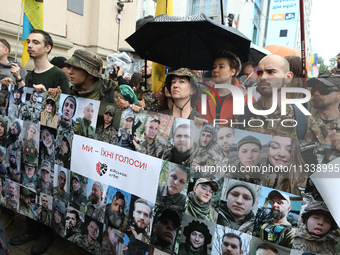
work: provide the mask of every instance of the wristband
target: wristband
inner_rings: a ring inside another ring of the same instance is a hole
[[[21,78],[20,79],[16,79],[16,82],[20,82],[24,80]]]

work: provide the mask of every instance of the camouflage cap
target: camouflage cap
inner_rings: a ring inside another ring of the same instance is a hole
[[[210,185],[214,192],[217,192],[219,190],[219,186],[217,182],[212,180],[208,178],[200,178],[196,181],[195,186],[196,187],[200,184],[210,184]]]
[[[45,170],[49,172],[50,173],[51,173],[50,164],[50,162],[46,160],[43,160],[41,164],[41,168],[39,169],[44,170]]]
[[[53,202],[53,208],[58,211],[62,214],[64,215],[66,212],[65,204],[61,201],[59,199],[55,198]]]
[[[129,118],[135,119],[134,118],[134,114],[132,112],[128,112],[124,117],[124,121],[125,120]]]
[[[91,75],[95,77],[101,78],[100,70],[103,65],[103,61],[102,60],[99,56],[94,53],[90,51],[78,49],[73,54],[71,58],[65,61],[65,63],[74,66],[78,67],[84,70]]]
[[[115,113],[115,107],[112,105],[107,105],[104,112],[105,114],[108,113],[112,115],[113,117]]]
[[[306,206],[306,207],[302,215],[302,221],[306,224],[309,217],[313,214],[321,214],[329,218],[330,221],[331,219],[331,229],[335,229],[338,228],[336,223],[329,210],[327,206],[324,202],[320,201],[315,201]]]
[[[21,195],[26,196],[30,196],[34,194],[32,191],[25,187],[22,187],[20,193]]]
[[[320,83],[324,84],[325,86],[334,87],[340,88],[340,75],[336,74],[333,74],[329,72],[325,72],[325,73],[319,75],[318,78],[312,78],[307,81],[307,85],[308,87],[312,87]]]
[[[72,183],[74,179],[78,182],[80,182],[79,177],[75,175],[71,178],[71,183]]]
[[[32,165],[36,167],[37,165],[37,158],[33,155],[27,153],[25,154],[24,155],[24,164],[31,165]]]
[[[171,82],[174,76],[181,76],[188,77],[190,80],[191,84],[193,84],[197,87],[198,87],[199,81],[199,79],[196,73],[193,71],[187,68],[180,68],[171,73],[167,75],[165,83],[165,85],[167,88],[170,94],[171,94]]]
[[[276,197],[280,197],[284,200],[285,200],[290,204],[291,204],[290,199],[290,197],[286,194],[280,191],[276,190],[272,190],[268,195],[267,199],[270,200],[274,199]]]

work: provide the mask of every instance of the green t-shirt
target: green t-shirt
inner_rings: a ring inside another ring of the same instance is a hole
[[[64,94],[70,94],[69,81],[65,73],[57,67],[53,65],[53,67],[46,71],[41,73],[35,73],[34,70],[31,73],[27,74],[25,81],[27,87],[34,87],[31,85],[36,84],[43,84],[47,90],[50,88],[56,88],[60,85],[60,88]]]

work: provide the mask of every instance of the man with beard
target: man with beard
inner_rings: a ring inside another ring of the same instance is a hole
[[[291,209],[291,205],[289,196],[277,190],[272,190],[268,195],[266,201],[270,203],[272,207],[271,210],[272,219],[267,220],[261,227],[260,232],[260,238],[267,241],[284,246],[288,248],[292,248],[293,243],[295,234],[295,228],[293,228],[291,224],[287,219],[288,213]]]
[[[21,109],[23,106],[24,105],[21,98],[23,93],[23,87],[22,87],[15,85],[13,91],[13,100],[9,107],[8,112],[8,116],[11,117],[15,118],[19,118],[20,112],[21,114]]]
[[[33,219],[34,218],[34,214],[31,207],[31,196],[35,194],[34,193],[30,191],[30,190],[21,186],[20,196],[20,200],[19,213],[20,213],[29,217]]]
[[[33,139],[36,133],[36,129],[35,125],[31,124],[27,129],[27,137],[23,139],[22,146],[22,151],[24,154],[28,154],[34,156],[38,156],[38,152],[37,148],[36,143]]]
[[[70,241],[75,243],[80,246],[82,246],[83,237],[82,236],[82,222],[80,218],[79,213],[75,210],[70,210],[68,214],[68,227],[66,230],[66,234],[65,238]]]
[[[70,206],[78,210],[82,209],[81,208],[82,203],[83,204],[85,205],[87,201],[86,197],[81,191],[81,184],[79,179],[78,176],[74,175],[71,179],[72,186],[73,188],[73,192],[71,193],[70,200]]]
[[[103,114],[103,119],[104,123],[100,125],[96,128],[96,130],[94,138],[97,140],[112,144],[117,145],[118,141],[118,133],[114,126],[113,127],[113,122],[115,114],[115,107],[112,105],[107,105]]]
[[[18,166],[16,162],[16,157],[14,152],[11,152],[9,158],[9,166],[7,168],[7,174],[8,176],[12,181],[19,182],[20,180],[21,175],[20,168],[18,168]]]
[[[95,182],[94,182],[92,186],[91,199],[86,205],[86,215],[92,217],[92,218],[101,222],[104,222],[104,215],[105,205],[102,200],[103,192],[103,188],[101,184],[97,181]]]
[[[46,225],[47,226],[51,226],[52,220],[52,216],[51,212],[48,208],[48,198],[46,195],[42,195],[41,198],[41,205],[36,211],[35,219],[40,222]]]
[[[220,167],[229,165],[228,164],[228,155],[229,155],[233,140],[234,136],[234,130],[226,127],[220,127],[218,130],[216,135],[217,139],[217,144],[216,153],[214,153],[214,157],[215,165]]]
[[[40,120],[41,106],[37,101],[39,95],[37,91],[34,91],[29,101],[24,104],[20,112],[21,118],[22,120],[31,121],[35,123],[38,123]]]
[[[53,186],[50,176],[51,178],[51,169],[50,162],[43,160],[41,164],[40,172],[40,176],[38,179],[37,191],[45,193],[49,195],[52,195],[53,190]]]
[[[192,146],[191,137],[190,125],[188,124],[180,124],[175,130],[173,139],[174,141],[174,145],[164,151],[163,156],[163,160],[171,161],[171,162],[189,167],[190,167],[191,163]]]
[[[125,218],[124,207],[125,209],[125,198],[123,194],[119,191],[118,190],[114,196],[113,196],[111,204],[107,204],[105,210],[105,224],[106,224],[122,231],[124,230],[122,229]]]
[[[19,207],[18,202],[16,197],[17,193],[17,187],[15,182],[10,181],[8,185],[8,194],[5,198],[3,205],[4,206],[16,212],[17,212]]]
[[[75,134],[91,138],[94,138],[95,131],[94,127],[91,126],[91,124],[94,112],[93,104],[91,103],[89,103],[84,109],[83,114],[84,112],[84,117],[82,118],[77,118],[76,121],[75,130]]]
[[[151,210],[149,203],[145,200],[141,198],[139,198],[135,201],[134,206],[133,217],[133,221],[131,225],[127,227],[126,233],[129,237],[129,238],[133,237],[138,240],[142,241],[144,243],[148,244],[150,243],[150,239],[146,231],[146,229],[150,222]]]
[[[58,125],[57,127],[58,135],[62,135],[68,137],[73,137],[74,133],[75,121],[72,119],[76,111],[77,104],[76,99],[74,96],[67,96],[64,101],[63,103],[62,110],[62,114],[58,119]]]
[[[147,120],[145,126],[145,131],[140,140],[140,143],[136,145],[136,149],[140,152],[154,157],[161,158],[161,157],[163,153],[163,148],[157,138],[157,134],[159,129],[160,123],[160,118],[155,116],[149,116]]]
[[[210,125],[204,125],[201,130],[200,135],[200,136],[197,148],[195,148],[195,150],[191,167],[197,171],[205,171],[205,166],[213,166],[214,162],[213,157],[215,153],[213,148],[215,144],[215,132],[214,128]]]
[[[243,254],[242,245],[242,239],[237,234],[233,233],[227,233],[223,235],[222,240],[221,248],[222,252],[222,255],[241,255]]]
[[[58,177],[58,186],[53,188],[53,196],[58,199],[65,203],[68,203],[69,199],[69,195],[64,188],[65,188],[66,182],[66,174],[64,171],[60,171]]]
[[[311,91],[312,97],[311,102],[312,106],[315,110],[312,115],[308,120],[308,127],[306,135],[304,140],[308,140],[317,141],[321,143],[329,143],[329,139],[333,134],[335,132],[340,134],[340,113],[339,109],[340,99],[340,75],[337,75],[329,73],[320,74],[318,78],[312,78],[307,81],[307,86],[311,87]]]
[[[337,58],[337,66],[332,69],[331,72],[334,74],[340,74],[340,53],[338,53]]]
[[[97,240],[99,233],[99,227],[95,220],[91,220],[87,227],[87,235],[84,235],[83,238],[82,247],[86,250],[95,255],[100,255],[101,253],[101,246],[99,242]]]

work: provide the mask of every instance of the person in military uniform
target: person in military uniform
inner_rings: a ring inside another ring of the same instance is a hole
[[[277,244],[284,246],[288,248],[292,248],[293,243],[295,234],[295,228],[293,228],[291,224],[287,219],[288,213],[291,209],[290,197],[286,194],[277,190],[272,190],[268,195],[266,199],[266,203],[270,202],[271,206],[271,212],[272,218],[268,220],[261,226],[260,233],[260,237],[261,239],[272,243]]]
[[[185,187],[189,177],[189,168],[181,165],[174,164],[170,170],[169,169],[169,174],[166,186],[158,186],[157,194],[156,199],[156,204],[163,206],[161,207],[170,208],[176,210],[181,213],[185,211],[185,206],[186,196],[181,193],[184,188]]]
[[[48,126],[48,127],[57,128],[58,120],[58,118],[56,104],[54,97],[50,96],[46,99],[45,107],[44,111],[41,112],[40,121],[41,119],[41,125]]]
[[[8,90],[8,86],[4,84],[1,84],[0,97],[0,114],[3,115],[7,115],[7,110],[9,102],[10,94],[10,92]]]
[[[123,127],[118,130],[118,146],[120,146],[127,149],[133,150],[137,147],[139,139],[137,136],[133,136],[133,139],[131,139],[131,136],[135,134],[131,134],[131,129],[135,117],[133,113],[129,112],[127,112],[123,120]]]
[[[37,127],[33,124],[31,124],[27,129],[27,137],[23,139],[22,144],[22,150],[23,154],[27,154],[38,157],[38,150],[36,144],[35,140],[34,142],[34,137],[37,131],[36,128]]]
[[[221,126],[216,133],[217,141],[216,153],[214,153],[214,157],[215,165],[220,167],[227,166],[229,161],[228,158],[231,148],[234,137],[234,132],[236,132],[232,129],[227,127]]]
[[[15,85],[13,91],[13,100],[11,104],[9,106],[8,113],[8,117],[13,117],[18,119],[20,115],[21,111],[21,107],[22,108],[24,104],[22,101],[23,87],[22,87]]]
[[[31,206],[31,197],[35,194],[28,189],[22,186],[21,187],[20,196],[20,200],[19,213],[20,213],[28,217],[33,219],[35,214],[32,207]]]
[[[125,221],[126,217],[125,212],[124,214],[125,204],[125,197],[123,193],[119,191],[118,190],[114,196],[113,195],[112,202],[107,204],[105,208],[105,216],[104,223],[115,228],[120,230],[123,231],[123,225]]]
[[[216,138],[215,131],[214,127],[210,125],[204,125],[201,130],[198,145],[194,146],[194,154],[192,163],[191,168],[195,169],[197,171],[204,171],[204,167],[207,166],[213,166],[214,164],[214,160],[213,158],[215,153],[214,148],[216,142]]]
[[[311,88],[311,92],[312,96],[311,101],[312,106],[315,110],[312,115],[308,120],[308,125],[307,132],[305,136],[304,140],[317,141],[324,144],[326,143],[329,144],[330,136],[334,136],[330,133],[334,130],[338,133],[340,133],[340,113],[339,109],[340,99],[340,75],[333,74],[329,73],[320,74],[318,78],[312,78],[307,81],[307,86]]]
[[[96,181],[97,182],[94,182],[92,186],[91,199],[86,205],[86,215],[91,217],[96,220],[100,222],[104,222],[104,217],[105,205],[102,200],[103,198],[103,188],[100,182]]]
[[[59,173],[58,178],[58,186],[53,188],[53,197],[57,198],[58,199],[64,203],[68,203],[69,199],[69,195],[66,191],[65,189],[66,181],[66,174],[62,169]]]
[[[84,109],[83,114],[84,112],[84,117],[82,118],[78,118],[76,119],[75,130],[75,134],[76,134],[90,138],[94,138],[95,131],[91,124],[94,112],[93,104],[91,103],[89,103]]]
[[[65,205],[63,202],[56,198],[54,198],[53,205],[53,214],[52,227],[56,232],[56,233],[62,237],[66,236],[65,235],[65,218],[66,210]]]
[[[112,105],[107,105],[104,112],[103,117],[103,119],[104,123],[97,126],[94,137],[97,140],[116,145],[118,144],[118,133],[114,126],[113,125],[113,121],[115,114],[115,107]]]
[[[87,199],[85,195],[81,192],[81,184],[80,180],[78,176],[74,175],[71,179],[71,183],[72,185],[73,191],[70,196],[70,206],[78,210],[81,210],[81,205],[83,204],[85,205],[87,201]]]
[[[38,193],[42,192],[49,195],[52,195],[53,189],[53,184],[51,178],[51,166],[49,162],[45,160],[43,160],[41,164],[40,173],[40,177],[38,178],[37,191]]]
[[[60,140],[61,137],[61,145],[55,149],[56,153],[55,158],[55,163],[65,168],[70,169],[71,153],[72,138],[67,136],[58,136],[58,137],[56,138]]]
[[[35,219],[36,220],[46,225],[47,226],[51,226],[52,220],[52,214],[50,210],[48,208],[48,198],[46,195],[42,195],[41,198],[41,206],[37,208],[36,212]]]
[[[24,157],[24,172],[21,176],[21,184],[27,187],[35,190],[37,186],[37,176],[36,172],[37,164],[37,158],[31,155],[25,154]]]
[[[159,129],[160,123],[160,118],[156,116],[149,116],[147,120],[145,126],[145,131],[141,138],[140,139],[140,143],[136,145],[136,149],[140,152],[154,157],[161,158],[163,154],[163,147],[157,138],[157,134]]]
[[[7,153],[7,158],[6,162],[10,162],[9,158],[12,153],[15,155],[16,163],[16,164],[20,173],[21,155],[21,142],[19,138],[21,131],[21,126],[19,122],[20,121],[14,121],[10,129],[8,134],[6,143]]]
[[[66,233],[65,238],[70,241],[75,243],[80,246],[82,246],[83,237],[82,234],[82,227],[83,223],[81,219],[80,218],[79,214],[76,210],[72,210],[68,212],[68,226],[66,229]]]
[[[302,214],[302,219],[303,225],[297,229],[293,245],[293,249],[307,251],[312,253],[332,255],[330,254],[336,254],[336,249],[337,241],[339,233],[338,227],[336,223],[324,202],[320,201],[316,201],[310,203],[304,210]]]
[[[112,227],[108,226],[107,228],[108,229],[103,232],[102,249],[101,255],[107,255],[118,254],[119,245],[121,244],[122,245],[124,241],[124,233],[121,232],[117,230]]]
[[[5,147],[6,145],[7,129],[7,124],[4,118],[0,116],[0,146]]]
[[[83,236],[83,240],[82,247],[83,248],[92,254],[97,255],[101,255],[101,246],[97,239],[99,234],[99,227],[95,220],[91,220],[93,221],[90,221],[87,227],[87,234]]]
[[[174,142],[173,146],[168,147],[170,148],[165,149],[163,154],[162,159],[165,160],[178,164],[184,165],[185,166],[190,167],[192,159],[192,144],[191,138],[192,132],[190,132],[190,125],[188,124],[180,124],[180,125],[176,127],[173,138]]]
[[[40,148],[39,146],[40,154],[40,159],[48,161],[51,165],[53,165],[55,160],[55,143],[56,141],[53,134],[51,133],[49,129],[45,128],[44,127],[41,131],[40,136]]]
[[[18,168],[18,166],[16,162],[16,157],[14,152],[11,152],[10,155],[9,160],[9,164],[7,168],[7,175],[12,181],[19,182],[20,180],[21,175],[20,168]]]
[[[41,106],[37,101],[39,95],[37,91],[34,91],[29,101],[24,104],[21,108],[20,115],[20,117],[22,120],[31,121],[35,123],[38,123],[40,120]]]
[[[63,103],[62,110],[62,115],[58,117],[58,121],[57,130],[58,135],[61,135],[69,137],[73,137],[74,133],[75,123],[76,122],[72,119],[76,111],[77,104],[76,99],[74,96],[67,96],[64,101]]]
[[[11,180],[8,184],[8,195],[5,197],[3,205],[4,206],[16,212],[18,211],[19,207],[18,201],[16,195],[17,197],[17,184],[12,181]]]

